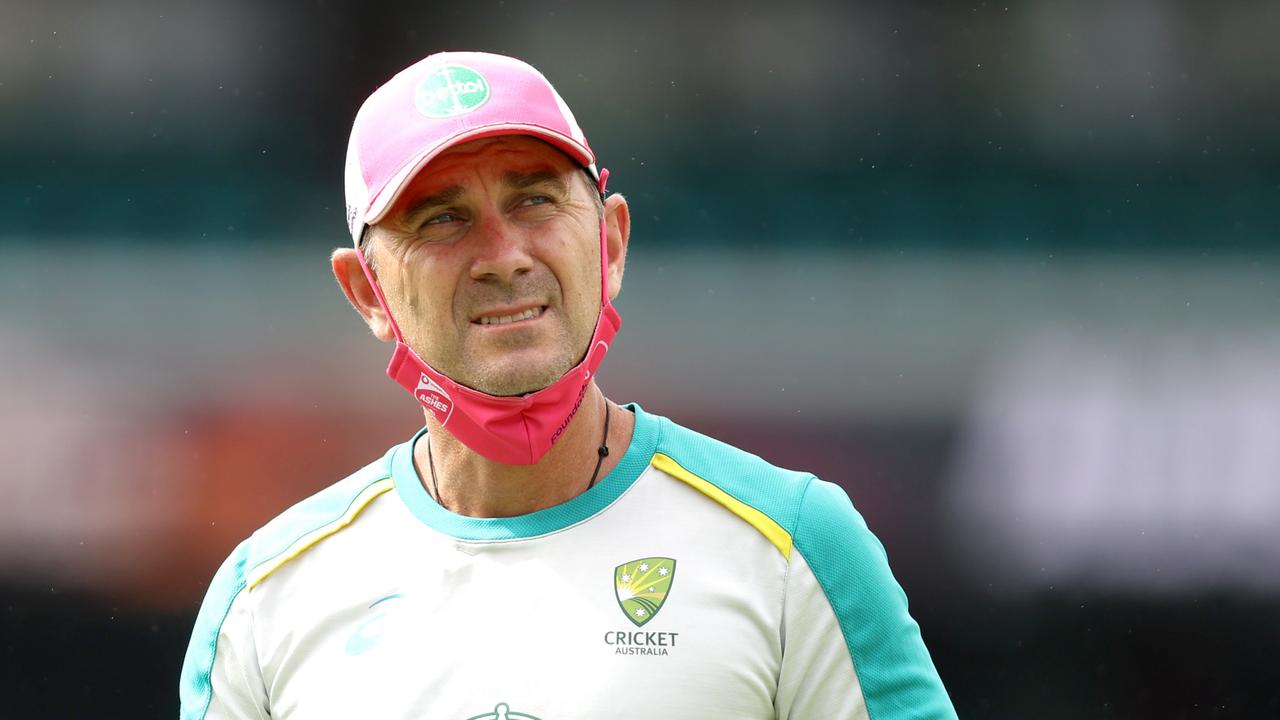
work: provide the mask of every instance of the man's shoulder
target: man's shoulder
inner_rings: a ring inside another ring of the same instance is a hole
[[[652,463],[655,468],[684,482],[724,505],[765,533],[785,554],[789,554],[789,539],[782,544],[765,529],[775,527],[788,538],[796,532],[805,496],[814,484],[828,485],[810,473],[779,467],[748,451],[680,425],[664,417],[657,447]],[[753,513],[758,513],[765,518],[755,518]]]
[[[182,700],[184,708],[204,708],[209,705],[211,694],[210,677],[223,626],[237,600],[274,570],[346,525],[374,498],[392,488],[390,461],[399,445],[377,460],[287,509],[244,540],[232,551],[216,572],[202,603],[183,666]]]
[[[394,488],[391,472],[391,458],[400,446],[395,446],[384,455],[337,482],[296,503],[256,530],[242,545],[246,584],[252,587],[281,565],[300,554],[316,543],[346,526],[375,498]]]
[[[660,436],[652,464],[656,468],[701,491],[755,527],[789,560],[793,549],[798,549],[821,582],[834,588],[840,579],[856,578],[871,568],[886,568],[884,547],[871,531],[842,486],[807,473],[780,468],[744,450],[662,419]]]

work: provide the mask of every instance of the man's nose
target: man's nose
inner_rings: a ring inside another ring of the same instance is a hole
[[[529,272],[533,268],[534,261],[529,251],[529,244],[524,232],[499,214],[491,214],[480,221],[472,230],[474,254],[471,266],[471,277],[482,282],[486,280],[510,283],[519,275]]]

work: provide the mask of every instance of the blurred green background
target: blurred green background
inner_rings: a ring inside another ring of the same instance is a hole
[[[1274,2],[784,3],[354,3],[0,2],[0,491],[0,717],[173,717],[179,667],[196,608],[215,567],[241,537],[282,509],[360,466],[417,429],[422,414],[382,373],[390,349],[371,338],[329,277],[328,252],[348,242],[342,215],[342,166],[350,124],[363,97],[401,68],[438,49],[481,49],[516,55],[540,67],[565,97],[635,218],[621,309],[625,325],[601,377],[608,394],[843,485],[884,543],[962,718],[1280,717],[1280,285],[1280,6]]]

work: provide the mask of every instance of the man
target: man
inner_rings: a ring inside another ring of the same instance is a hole
[[[196,624],[182,675],[183,718],[525,718],[560,720],[602,717],[685,718],[943,718],[955,715],[880,547],[840,489],[805,474],[786,471],[642,410],[606,400],[593,379],[621,322],[610,301],[620,292],[630,228],[626,199],[605,193],[606,178],[567,106],[539,71],[515,59],[480,53],[441,53],[410,66],[372,94],[354,120],[346,176],[348,218],[355,247],[334,252],[333,272],[344,293],[378,339],[397,343],[388,372],[424,406],[425,428],[374,463],[285,512],[239,546],[216,575]]]

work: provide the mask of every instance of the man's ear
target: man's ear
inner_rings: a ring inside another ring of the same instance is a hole
[[[608,281],[608,293],[611,300],[617,297],[621,289],[625,266],[626,255],[630,233],[630,219],[629,208],[625,197],[620,194],[612,194],[604,200],[604,208],[606,227],[606,249],[608,253],[607,275]]]
[[[339,248],[334,251],[331,257],[332,268],[335,278],[348,300],[365,321],[374,335],[380,340],[388,342],[395,338],[386,311],[381,305],[373,288],[361,265],[357,252],[354,248]]]

